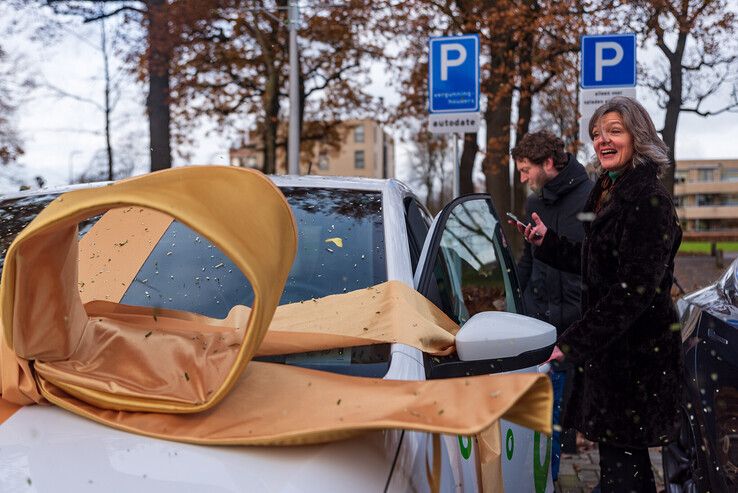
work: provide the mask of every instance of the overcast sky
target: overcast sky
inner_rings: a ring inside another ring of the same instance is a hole
[[[48,90],[37,90],[30,94],[19,109],[16,122],[25,144],[25,154],[20,161],[27,176],[42,175],[50,186],[67,184],[70,174],[77,174],[89,165],[95,153],[104,148],[104,141],[100,131],[103,125],[103,114],[92,105],[69,98],[57,98]],[[74,27],[75,35],[65,34],[51,47],[29,40],[30,32],[25,31],[1,40],[4,50],[20,57],[22,69],[42,81],[72,94],[102,102],[102,58],[98,49],[100,32],[98,24]],[[738,114],[728,113],[706,119],[682,112],[679,122],[676,149],[676,159],[718,158],[738,158],[735,141],[738,137]],[[148,137],[147,124],[143,109],[145,86],[130,82],[114,113],[114,141],[125,141],[124,149],[141,161],[138,171],[143,173],[148,165],[147,143]],[[195,138],[196,144],[190,148],[191,159],[186,160],[174,155],[175,164],[227,164],[230,141],[221,128],[209,133],[204,128]],[[380,66],[372,70],[375,75],[371,90],[384,96],[389,103],[397,103],[398,97],[386,83],[386,75]],[[639,88],[638,96],[650,112],[658,129],[662,126],[663,114],[645,89]],[[397,165],[399,178],[405,178],[406,150],[401,144],[398,148]],[[0,5],[0,24],[8,21],[10,12]],[[638,51],[639,62],[653,55]]]

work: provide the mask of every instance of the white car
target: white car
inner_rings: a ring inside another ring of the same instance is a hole
[[[261,359],[345,374],[405,380],[419,380],[503,372],[544,372],[556,338],[553,326],[518,315],[522,304],[514,264],[488,194],[463,196],[450,203],[433,221],[411,190],[397,180],[273,176],[292,208],[298,227],[298,253],[280,302],[287,303],[347,292],[395,279],[415,288],[463,327],[457,336],[457,355],[435,358],[404,344],[383,344]],[[380,492],[432,491],[426,467],[433,458],[429,433],[402,431],[370,432],[352,439],[318,445],[291,447],[199,446],[156,439],[112,429],[53,406],[28,406],[6,412],[0,405],[0,491],[134,491],[138,493],[172,491],[264,491],[275,492],[322,491]],[[121,303],[140,305],[159,304],[221,318],[234,305],[250,297],[248,282],[224,255],[206,241],[176,241],[179,257],[191,258],[191,262],[172,261],[173,236],[181,240],[194,233],[176,220],[166,231],[126,291]],[[501,420],[503,479],[506,492],[553,492],[550,473],[551,445],[549,436]],[[440,491],[481,491],[477,465],[477,445],[472,438],[443,435],[442,440]],[[33,192],[0,199],[0,258],[4,257],[11,240],[58,192]],[[218,281],[213,282],[203,266],[220,265]],[[172,272],[174,276],[156,276],[153,271]]]

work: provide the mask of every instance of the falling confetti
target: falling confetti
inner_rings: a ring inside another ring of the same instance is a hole
[[[343,239],[339,237],[332,237],[334,238],[329,238],[325,240],[325,243],[332,243],[339,248],[343,248]]]

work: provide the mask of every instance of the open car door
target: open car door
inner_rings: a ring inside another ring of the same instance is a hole
[[[515,266],[490,196],[486,194],[472,194],[457,198],[446,206],[435,218],[425,242],[414,278],[415,288],[462,327],[456,338],[456,354],[440,357],[425,356],[426,377],[430,379],[508,372],[547,372],[549,367],[545,363],[551,354],[556,340],[556,329],[550,324],[522,315],[522,301]],[[505,491],[544,493],[553,489],[550,473],[551,439],[541,434],[501,419],[500,424],[503,473]],[[458,450],[458,468],[465,476],[475,474],[478,443],[468,438],[444,436],[448,450]]]

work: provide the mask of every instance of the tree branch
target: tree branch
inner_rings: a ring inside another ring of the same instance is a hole
[[[35,132],[43,132],[66,133],[81,133],[93,135],[101,135],[104,133],[98,130],[84,129],[67,128],[51,127],[41,127],[32,129]]]
[[[129,6],[122,6],[110,12],[101,14],[94,16],[90,17],[86,17],[83,19],[83,23],[89,23],[108,18],[116,15],[122,12],[127,11],[131,11],[136,12],[140,14],[146,14],[146,11],[135,7]]]
[[[70,93],[46,81],[42,86],[50,90],[51,92],[55,93],[57,97],[63,98],[67,98],[95,106],[98,110],[102,111],[105,109],[99,103],[91,99],[85,97]]]
[[[694,113],[702,117],[706,117],[718,115],[725,112],[734,113],[738,113],[738,102],[735,102],[730,105],[724,107],[718,110],[705,111],[699,110],[699,106],[692,108],[688,108],[684,107],[680,108],[681,111]]]
[[[729,57],[725,58],[721,58],[710,61],[706,60],[706,59],[703,53],[699,62],[693,65],[683,64],[682,69],[686,71],[695,72],[700,70],[703,68],[715,68],[721,65],[729,65],[733,63],[738,59],[738,55],[733,55]]]
[[[306,90],[305,96],[306,98],[315,92],[326,88],[329,84],[331,82],[335,80],[340,79],[343,74],[347,71],[353,68],[359,68],[359,62],[342,67],[339,71],[333,73],[330,77],[326,77],[321,74],[315,74],[320,75],[323,79],[323,84],[318,84],[309,90]]]
[[[664,80],[657,81],[648,81],[648,80],[643,83],[650,89],[657,92],[662,92],[668,94],[669,91]]]

